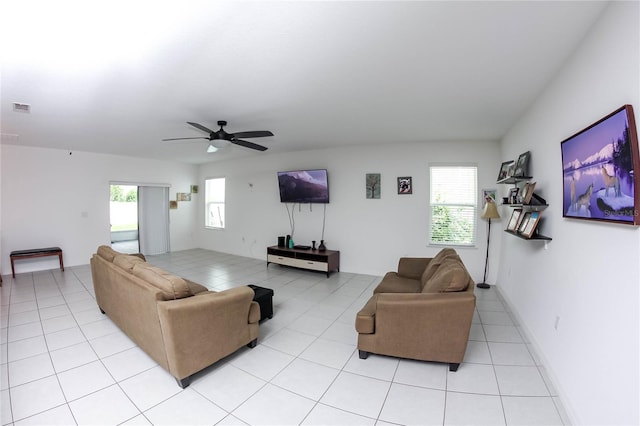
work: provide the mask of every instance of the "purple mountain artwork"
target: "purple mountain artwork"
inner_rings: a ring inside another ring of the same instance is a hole
[[[626,109],[621,110],[586,130],[563,142],[561,146],[562,150],[564,187],[563,208],[564,216],[598,219],[606,219],[630,222],[634,221],[634,175],[630,135]]]

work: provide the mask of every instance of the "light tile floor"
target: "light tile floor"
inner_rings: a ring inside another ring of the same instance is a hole
[[[190,387],[182,390],[171,377],[132,342],[96,307],[89,265],[19,275],[14,279],[5,275],[1,291],[0,404],[2,425],[89,424],[192,424],[225,425],[239,424],[372,425],[550,425],[567,423],[559,399],[530,345],[494,287],[488,290],[476,289],[477,305],[465,360],[457,372],[448,372],[448,365],[372,355],[366,360],[359,360],[356,347],[355,315],[370,296],[381,277],[341,272],[330,275],[271,265],[263,261],[198,249],[147,258],[153,264],[217,290],[253,283],[274,289],[274,318],[261,323],[258,347],[242,349],[196,375]]]

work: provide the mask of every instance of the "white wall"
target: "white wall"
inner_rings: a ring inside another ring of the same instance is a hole
[[[532,153],[532,173],[537,183],[536,189],[551,205],[544,213],[543,233],[553,238],[545,252],[542,243],[521,241],[503,233],[502,249],[498,281],[500,289],[515,309],[554,380],[569,415],[575,424],[619,425],[638,424],[639,378],[639,288],[640,231],[636,227],[566,219],[562,217],[562,174],[560,142],[626,103],[635,107],[636,122],[640,122],[639,70],[639,4],[635,2],[613,2],[571,58],[529,111],[505,137],[502,144],[502,160],[511,159],[528,150]],[[554,328],[556,316],[560,317],[557,332]]]
[[[200,234],[200,247],[262,259],[266,259],[266,247],[277,243],[277,236],[291,234],[285,203],[280,203],[276,172],[309,168],[327,168],[329,177],[330,202],[326,207],[326,225],[324,238],[327,248],[341,251],[341,271],[380,275],[397,268],[398,258],[402,256],[430,256],[438,251],[440,247],[428,247],[428,164],[455,161],[477,164],[479,169],[479,188],[496,188],[495,181],[500,165],[497,142],[443,142],[336,148],[324,150],[253,156],[233,161],[203,165],[200,171],[200,185],[208,177],[226,177],[226,207],[227,227],[224,231],[206,230]],[[315,204],[311,206],[307,204],[295,209],[295,225],[294,242],[311,246],[311,240],[321,240],[323,214],[323,205]],[[476,281],[481,281],[484,270],[486,243],[486,222],[479,219],[478,244],[476,248],[460,249],[459,252]],[[382,173],[382,190],[380,200],[365,199],[365,173]],[[413,195],[397,195],[396,178],[400,176],[413,176]],[[204,200],[200,200],[198,227],[204,229]],[[499,239],[494,237],[491,248],[496,254],[493,265],[497,265]]]
[[[14,250],[53,246],[59,246],[63,249],[65,266],[87,264],[99,244],[110,244],[109,209],[109,182],[116,181],[155,184],[161,183],[170,184],[170,195],[173,200],[176,192],[189,192],[190,185],[196,183],[197,167],[192,165],[82,152],[47,149],[9,145],[1,145],[2,198],[1,210],[2,222],[2,270],[6,275],[10,270],[9,253]],[[180,202],[178,210],[170,210],[172,250],[182,250],[196,247],[193,231],[196,212],[197,195],[193,195],[196,202]],[[17,272],[58,268],[57,258],[49,257],[16,263]]]

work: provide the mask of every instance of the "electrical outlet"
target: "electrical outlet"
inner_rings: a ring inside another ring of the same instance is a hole
[[[561,316],[556,316],[555,318],[554,329],[557,331],[559,327],[560,317]]]

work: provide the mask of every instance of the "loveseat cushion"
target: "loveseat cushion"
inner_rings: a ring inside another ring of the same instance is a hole
[[[132,273],[133,269],[135,265],[140,263],[144,263],[146,262],[139,257],[132,255],[120,254],[115,256],[113,260],[113,264],[125,270],[129,273]]]
[[[400,276],[395,272],[388,272],[378,286],[374,289],[374,293],[419,293],[421,289],[421,283],[419,280]]]
[[[195,295],[202,293],[209,292],[210,290],[206,287],[202,285],[189,280],[185,278],[182,279],[187,283],[187,284],[192,294]]]
[[[114,250],[109,246],[105,245],[100,245],[97,250],[97,254],[101,257],[110,262],[113,262],[115,256],[122,254]]]
[[[422,291],[424,293],[431,293],[454,292],[466,290],[471,280],[468,272],[461,261],[451,258],[449,258],[442,261],[442,262],[431,278],[427,281]]]
[[[152,266],[146,263],[136,263],[133,268],[133,274],[147,282],[162,291],[162,293],[164,300],[173,300],[193,296],[193,294],[189,286],[185,280],[160,268]]]
[[[423,290],[426,284],[434,275],[444,261],[451,258],[453,259],[460,260],[459,256],[455,250],[451,248],[444,248],[434,256],[428,264],[423,273],[421,277],[421,283]]]

